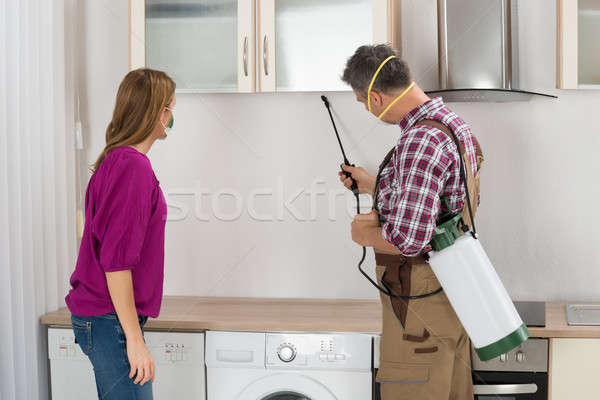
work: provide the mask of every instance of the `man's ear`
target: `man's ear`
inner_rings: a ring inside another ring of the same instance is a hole
[[[381,106],[383,102],[383,101],[382,97],[380,93],[374,90],[372,90],[370,96],[371,105]]]

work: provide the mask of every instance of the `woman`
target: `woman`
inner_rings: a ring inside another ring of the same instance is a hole
[[[152,399],[152,383],[155,373],[154,360],[143,339],[143,327],[148,317],[158,317],[162,296],[164,257],[164,232],[167,208],[163,195],[146,154],[156,139],[164,139],[173,123],[173,112],[175,104],[175,83],[163,72],[147,69],[138,69],[128,73],[120,85],[112,118],[106,130],[106,146],[96,162],[86,193],[85,225],[76,268],[70,279],[72,288],[65,299],[72,316],[72,324],[76,341],[93,364],[99,399]]]

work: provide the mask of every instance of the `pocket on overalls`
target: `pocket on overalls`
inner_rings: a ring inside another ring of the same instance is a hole
[[[89,356],[92,346],[92,336],[91,332],[92,326],[92,322],[88,321],[76,316],[72,315],[71,319],[72,323],[72,328],[74,332],[75,341],[80,347],[83,353]]]
[[[439,358],[440,354],[440,344],[424,344],[415,346],[411,350],[411,360],[418,363],[422,363],[433,362]]]
[[[405,333],[399,337],[393,338],[382,337],[382,341],[383,345],[380,350],[382,362],[406,364],[427,365],[434,362],[440,357],[440,353],[444,345],[443,341],[436,337],[432,337],[428,330],[424,329],[422,334],[417,335]]]
[[[429,379],[429,366],[420,364],[404,363],[397,363],[385,361],[382,361],[376,376],[376,381],[379,383],[426,383]]]

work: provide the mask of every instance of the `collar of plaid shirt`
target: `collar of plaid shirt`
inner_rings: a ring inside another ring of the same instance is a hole
[[[436,97],[415,108],[408,113],[403,118],[400,122],[399,125],[403,132],[405,132],[414,126],[417,122],[421,120],[426,119],[433,113],[442,108],[445,107],[441,97]]]

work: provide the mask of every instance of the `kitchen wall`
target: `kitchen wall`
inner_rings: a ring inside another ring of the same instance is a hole
[[[355,269],[361,250],[351,241],[349,231],[354,202],[352,196],[342,190],[336,176],[341,157],[328,118],[317,93],[254,94],[178,94],[175,129],[165,142],[156,143],[149,156],[170,204],[167,224],[165,294],[174,295],[376,298],[377,293]],[[519,27],[521,36],[520,51],[521,87],[559,95],[559,100],[542,99],[524,103],[458,103],[450,105],[472,126],[486,154],[478,225],[482,240],[510,294],[518,300],[600,300],[600,262],[591,251],[600,247],[599,191],[597,155],[600,137],[595,119],[600,99],[599,91],[555,91],[555,3],[545,0],[529,0],[521,4]],[[85,136],[85,156],[91,165],[103,146],[105,128],[111,116],[117,86],[126,73],[128,60],[127,1],[118,0],[87,0],[80,3],[80,104]],[[372,171],[401,133],[397,127],[383,125],[365,112],[350,92],[328,93],[350,159]],[[372,252],[368,253],[366,267],[372,274],[374,267]]]

